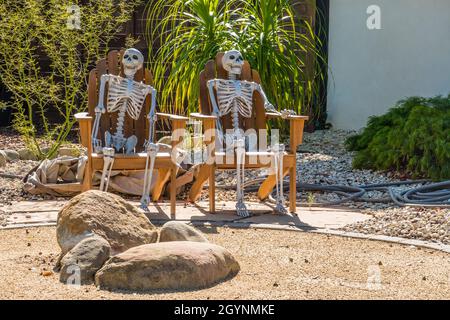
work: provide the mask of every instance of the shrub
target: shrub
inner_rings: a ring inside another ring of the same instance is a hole
[[[399,102],[384,115],[371,117],[368,122],[367,126],[360,134],[347,138],[346,145],[348,149],[356,152],[353,162],[354,168],[363,168],[379,170],[400,170],[409,172],[413,177],[425,177],[437,180],[450,179],[450,95],[446,97],[439,96],[432,98],[413,97]]]
[[[63,0],[7,0],[0,3],[0,63],[0,80],[12,95],[12,99],[6,103],[14,112],[14,126],[24,138],[29,148],[40,158],[50,157],[56,153],[59,146],[67,137],[75,121],[72,114],[86,110],[87,95],[86,84],[90,67],[96,60],[104,56],[108,49],[107,45],[124,23],[128,21],[140,0],[87,0],[83,1]],[[59,123],[51,123],[48,116],[50,111],[56,111],[60,118]],[[37,135],[42,134],[42,139],[50,147],[47,153],[42,150]],[[43,63],[49,67],[45,69]]]

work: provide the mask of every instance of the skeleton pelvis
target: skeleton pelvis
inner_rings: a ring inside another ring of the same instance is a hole
[[[130,154],[134,152],[135,147],[137,143],[137,137],[133,135],[127,138],[117,134],[113,135],[107,131],[105,133],[105,140],[106,146],[114,147],[117,152],[119,152],[123,149],[125,149],[125,154]]]
[[[258,140],[256,134],[244,134],[243,130],[240,130],[240,135],[242,140],[243,139],[245,143],[245,150],[248,151],[257,151],[258,149]],[[232,130],[227,130],[227,131],[221,141],[224,141],[224,149],[225,151],[229,151],[235,148],[235,144],[236,136],[233,132]],[[219,138],[218,141],[220,140]]]

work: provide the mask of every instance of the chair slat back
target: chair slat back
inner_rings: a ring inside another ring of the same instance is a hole
[[[124,76],[123,67],[121,62],[125,49],[119,50],[113,50],[109,52],[106,58],[98,61],[95,68],[90,71],[88,87],[88,111],[90,116],[95,116],[95,108],[98,103],[98,98],[100,79],[103,74],[108,74]],[[143,145],[148,136],[148,121],[146,117],[150,110],[151,96],[149,95],[146,99],[138,120],[133,119],[127,115],[125,116],[124,129],[124,136],[128,137],[134,134],[138,137],[138,142],[136,146],[136,151],[140,152],[144,150]],[[99,128],[98,138],[104,143],[105,132],[108,131],[113,134],[115,133],[117,124],[118,112],[111,113],[107,112],[102,116]],[[153,77],[151,71],[142,67],[137,72],[134,79],[135,81],[142,82],[149,85],[153,85]],[[108,85],[105,89],[104,104],[106,108],[107,102]]]
[[[219,52],[214,60],[211,60],[207,62],[204,69],[200,74],[200,112],[207,115],[212,114],[212,107],[208,90],[207,85],[208,80],[215,79],[228,79],[228,72],[223,68],[222,63],[223,52]],[[265,115],[264,102],[259,93],[255,92],[253,96],[253,104],[252,117],[248,118],[245,118],[239,115],[239,125],[243,130],[254,129],[258,132],[259,129],[266,129],[266,119]],[[256,70],[252,69],[248,61],[244,61],[244,65],[242,70],[241,79],[242,80],[252,81],[257,83],[261,82],[259,74]],[[224,130],[231,129],[232,127],[232,118],[230,114],[221,117],[221,123]]]

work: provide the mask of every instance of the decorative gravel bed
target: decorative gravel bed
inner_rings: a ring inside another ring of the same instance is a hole
[[[370,170],[356,170],[352,168],[353,153],[345,150],[344,143],[346,138],[357,132],[340,130],[323,130],[312,133],[304,133],[304,142],[299,148],[299,153],[297,157],[298,178],[301,183],[329,185],[359,186],[360,185],[377,184],[408,180],[409,178],[406,174],[394,172],[377,172]],[[439,242],[450,244],[450,213],[448,209],[441,209],[410,207],[399,207],[392,202],[384,203],[362,202],[342,203],[350,208],[359,210],[364,213],[372,215],[373,219],[345,227],[344,230],[360,232],[368,234],[378,234]],[[299,192],[296,198],[303,202],[326,203],[342,199],[342,196],[332,193],[308,192]],[[235,172],[231,170],[217,175],[216,180],[218,184],[235,184]],[[263,170],[255,171],[246,170],[246,179],[251,180],[267,173]],[[376,199],[388,196],[381,191],[372,191],[367,193],[365,197]],[[234,191],[219,191],[220,199],[235,199]],[[406,189],[418,187],[422,184],[394,187],[395,192],[400,192]],[[246,193],[246,200],[258,201],[255,193]]]
[[[332,185],[338,184],[346,186],[385,183],[408,179],[406,175],[393,172],[376,172],[369,170],[353,170],[351,165],[353,154],[344,149],[344,142],[347,137],[356,132],[336,130],[324,130],[304,134],[304,144],[299,148],[298,161],[298,178],[301,183]],[[440,242],[450,245],[450,213],[448,209],[419,208],[409,207],[399,207],[391,203],[351,202],[344,204],[351,208],[360,210],[364,213],[372,215],[373,219],[345,227],[345,231],[355,231],[364,233],[379,234]],[[0,177],[0,204],[7,204],[11,201],[49,199],[54,197],[29,195],[22,191],[22,182],[18,179]],[[309,192],[299,192],[297,198],[304,202],[324,203],[341,199],[341,196],[331,193]],[[18,161],[8,163],[6,167],[0,168],[0,172],[23,176],[38,163],[34,161]],[[4,135],[0,130],[0,149],[5,148],[15,149],[22,146],[21,140],[10,133]],[[230,185],[235,184],[235,174],[233,170],[217,173],[217,185]],[[217,199],[224,200],[235,200],[235,194],[234,189],[229,191],[217,189]],[[265,170],[246,170],[246,181],[254,179],[266,174]],[[246,201],[258,201],[255,192],[246,192]],[[366,194],[370,198],[378,198],[383,197],[383,193],[377,191]],[[399,191],[420,185],[398,187],[394,190]],[[186,192],[178,198],[185,198]],[[202,196],[207,197],[206,189]]]
[[[372,184],[387,183],[395,181],[405,180],[408,176],[390,172],[376,172],[369,170],[354,170],[351,165],[353,156],[351,152],[347,152],[344,147],[345,138],[356,132],[348,131],[329,130],[325,131],[317,131],[313,134],[305,133],[304,142],[300,149],[302,153],[299,157],[300,182],[315,184],[363,185]],[[368,234],[378,234],[439,242],[450,244],[450,210],[442,209],[415,207],[399,207],[392,203],[353,202],[345,204],[350,207],[359,209],[364,213],[372,215],[373,219],[345,227],[344,230],[360,232]],[[341,199],[338,195],[328,193],[324,194],[314,193],[314,200],[319,203]],[[380,198],[387,195],[378,191],[368,193],[369,198]],[[399,192],[406,189],[421,186],[413,185],[397,187],[394,190]],[[306,200],[307,196],[302,194],[302,198]]]

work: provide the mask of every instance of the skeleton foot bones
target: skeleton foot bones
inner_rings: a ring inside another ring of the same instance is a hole
[[[133,135],[129,137],[124,137],[124,123],[126,114],[135,120],[139,119],[140,114],[146,98],[151,93],[151,103],[150,112],[148,116],[149,124],[149,141],[145,146],[147,153],[147,165],[150,159],[150,174],[147,166],[145,172],[146,181],[151,181],[152,172],[157,150],[154,146],[153,141],[153,130],[156,119],[155,106],[156,108],[156,91],[152,86],[139,82],[134,81],[135,73],[143,67],[144,58],[141,52],[133,48],[125,50],[121,63],[122,62],[125,78],[116,75],[106,74],[101,76],[98,104],[95,110],[95,118],[92,135],[93,149],[98,153],[103,153],[104,165],[101,183],[100,190],[107,191],[111,172],[113,165],[115,152],[122,152],[126,154],[131,154],[135,152],[135,148],[137,144],[137,137]],[[115,134],[105,131],[105,147],[102,148],[102,142],[97,138],[101,116],[107,112],[118,112],[118,117]],[[150,182],[144,183],[142,201],[143,206],[148,204],[149,200],[149,186]],[[105,89],[107,83],[108,85],[108,95],[105,97]],[[106,109],[103,102],[106,97],[107,104]]]
[[[244,192],[243,188],[245,164],[245,148],[244,137],[240,134],[239,121],[239,115],[245,118],[250,118],[252,115],[253,101],[253,94],[256,90],[264,100],[266,111],[279,114],[282,118],[286,118],[290,115],[296,114],[294,111],[286,110],[278,112],[272,104],[268,100],[260,84],[237,79],[241,76],[244,60],[241,53],[236,50],[226,51],[222,59],[223,68],[228,72],[228,80],[220,79],[213,79],[208,81],[208,89],[213,110],[213,115],[217,116],[216,129],[217,127],[217,138],[219,145],[222,145],[225,137],[219,118],[231,113],[233,129],[233,135],[231,139],[234,143],[233,148],[236,148],[237,189],[236,194],[237,200],[236,207],[238,216],[248,217],[249,213],[244,202]],[[276,144],[273,149],[275,160],[276,184],[277,196],[275,212],[285,214],[287,211],[284,205],[283,188],[283,163],[284,145]]]

